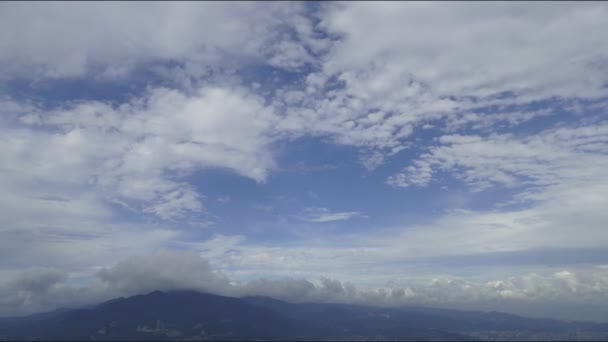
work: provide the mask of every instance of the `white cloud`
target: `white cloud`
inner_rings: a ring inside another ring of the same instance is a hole
[[[487,96],[507,91],[532,95],[589,97],[604,93],[602,77],[595,72],[608,55],[605,45],[606,38],[600,35],[589,35],[585,32],[597,32],[607,23],[606,14],[608,8],[603,4],[561,4],[549,7],[545,4],[515,3],[455,3],[446,5],[437,3],[340,3],[323,13],[323,24],[331,31],[343,34],[343,40],[334,46],[324,67],[326,74],[342,73],[347,74],[353,70],[362,71],[376,65],[387,67],[374,77],[381,91],[393,81],[413,79],[426,85],[437,96]],[[391,94],[404,91],[393,87]],[[567,39],[573,44],[562,44]],[[372,90],[376,83],[371,83]]]
[[[354,217],[363,216],[358,212],[332,212],[326,208],[307,208],[305,211],[305,216],[302,217],[302,220],[313,222],[323,222],[342,221],[349,220]]]
[[[100,102],[86,102],[44,113],[40,109],[21,117],[22,124],[8,123],[3,127],[2,156],[8,166],[3,171],[3,179],[9,183],[19,182],[24,186],[32,186],[36,182],[62,192],[69,186],[76,191],[94,191],[104,200],[118,199],[141,205],[141,210],[167,219],[182,216],[187,212],[202,210],[201,197],[192,186],[180,180],[181,176],[199,168],[214,167],[226,168],[262,183],[275,164],[269,145],[272,140],[272,126],[276,116],[264,105],[262,100],[242,89],[201,88],[195,95],[187,96],[177,91],[161,88],[153,89],[145,96],[116,107]]]
[[[166,245],[175,239],[190,221],[201,222],[193,215],[204,215],[204,195],[184,178],[191,172],[208,168],[223,168],[262,183],[276,164],[271,146],[274,115],[261,99],[243,89],[230,89],[210,86],[190,95],[164,88],[154,88],[142,97],[116,106],[94,101],[71,104],[44,110],[37,106],[6,101],[2,103],[0,125],[0,157],[3,161],[0,170],[0,235],[2,268],[38,265],[74,270],[115,262],[119,258]],[[163,226],[151,224],[150,216],[163,219]],[[125,224],[125,219],[139,223]]]
[[[351,286],[327,279],[318,284],[306,280],[323,274],[368,285],[398,279],[418,262],[480,253],[517,252],[541,248],[604,248],[606,236],[608,126],[590,111],[605,111],[605,74],[608,46],[605,35],[598,34],[608,23],[607,6],[601,3],[554,4],[506,3],[479,4],[391,3],[323,3],[318,26],[301,4],[133,4],[5,4],[0,12],[0,63],[7,66],[0,75],[0,80],[84,77],[95,81],[129,77],[131,70],[144,66],[168,83],[175,82],[182,90],[151,86],[141,96],[119,103],[85,101],[61,104],[50,109],[25,101],[0,100],[0,256],[2,269],[37,265],[76,271],[116,263],[120,259],[168,245],[182,238],[173,224],[197,221],[205,212],[205,196],[187,177],[201,170],[220,167],[262,184],[277,166],[274,144],[304,136],[321,137],[332,143],[356,147],[364,167],[373,170],[401,151],[417,144],[412,138],[421,128],[426,136],[440,130],[443,135],[387,182],[395,187],[428,186],[448,173],[476,191],[506,187],[517,192],[513,198],[489,210],[451,210],[429,223],[391,229],[371,226],[369,233],[314,237],[288,247],[250,242],[242,235],[218,235],[204,243],[191,243],[221,269],[249,282],[241,285],[243,293],[269,294],[289,299],[354,301]],[[589,277],[578,270],[563,271],[481,282],[440,278],[427,287],[359,294],[358,301],[383,302],[389,293],[423,303],[465,303],[477,300],[575,297],[573,288],[600,299],[606,293],[605,274]],[[148,258],[136,258],[100,273],[101,285],[85,299],[163,288],[189,287],[216,292],[226,280],[194,255],[178,256],[160,253]],[[30,312],[69,301],[75,290],[65,286],[65,273],[39,268],[8,282],[0,306]],[[268,64],[294,72],[313,66],[319,68],[272,93],[242,88],[238,69]],[[365,216],[357,211],[334,212],[326,208],[309,208],[299,219],[316,223],[342,221]],[[578,124],[540,130],[533,122],[527,131],[502,132],[557,114]],[[161,218],[164,226],[116,223],[123,219],[117,205],[131,214]],[[254,279],[260,275],[299,277],[282,282]],[[128,277],[133,269],[141,268],[145,284]],[[158,272],[165,259],[183,266]],[[333,167],[301,165],[301,173]],[[15,286],[24,290],[13,297]],[[271,211],[261,203],[257,209]]]
[[[1,305],[0,315],[23,314],[65,306],[75,306],[90,304],[120,296],[127,296],[160,290],[191,289],[218,294],[230,294],[231,288],[228,279],[220,272],[213,270],[207,260],[200,258],[197,253],[191,251],[177,252],[159,250],[145,256],[133,256],[119,262],[108,268],[102,268],[83,286],[75,286],[66,272],[54,269],[34,268],[18,271],[5,271],[0,274],[0,301]]]
[[[493,265],[492,273],[507,272],[514,267],[536,264],[570,265],[563,257],[550,262],[551,254],[549,250],[581,251],[605,248],[608,237],[604,224],[608,219],[604,207],[608,206],[605,182],[579,182],[561,184],[549,187],[534,195],[534,201],[524,206],[519,205],[482,210],[451,210],[425,224],[399,225],[390,228],[377,226],[364,232],[354,232],[339,234],[318,233],[292,242],[287,246],[247,241],[243,235],[236,240],[230,239],[230,245],[216,249],[213,253],[203,253],[217,265],[240,279],[251,279],[262,272],[270,276],[311,277],[326,274],[363,284],[372,285],[403,278],[419,277],[426,280],[434,271],[457,274],[461,268],[451,268],[445,263],[451,260],[462,260],[460,266]],[[583,258],[572,261],[577,267],[597,263],[597,257]],[[478,270],[471,273],[485,276],[489,270]],[[545,258],[525,256],[534,251]],[[491,260],[502,260],[500,265],[493,264]],[[519,259],[509,258],[518,255]]]
[[[487,137],[455,135],[443,136],[438,139],[439,145],[430,147],[428,152],[423,154],[402,172],[389,178],[389,184],[404,187],[411,185],[426,186],[432,179],[433,173],[438,171],[451,173],[475,189],[480,190],[496,185],[509,186],[548,186],[566,182],[601,181],[606,177],[604,171],[608,166],[608,125],[601,123],[594,125],[549,129],[532,136],[517,137],[509,134],[499,135],[493,134]]]
[[[120,293],[133,294],[151,292],[155,290],[192,289],[221,294],[228,292],[229,279],[221,273],[214,271],[208,261],[199,257],[195,251],[175,252],[160,250],[149,256],[135,256],[121,262],[110,268],[102,269],[98,274],[99,279],[107,286]]]
[[[446,255],[523,250],[535,248],[555,247],[568,248],[603,248],[608,237],[602,223],[608,218],[601,208],[607,204],[604,198],[608,190],[605,185],[590,184],[580,185],[573,187],[557,187],[542,194],[546,199],[528,208],[521,209],[453,212],[445,215],[431,224],[405,229],[400,233],[398,238],[393,237],[386,240],[407,245],[410,249],[408,254],[415,254],[419,256]]]
[[[36,268],[0,273],[0,291],[1,315],[25,314],[65,306],[76,306],[93,303],[119,296],[126,296],[158,290],[187,289],[232,296],[263,295],[294,302],[318,302],[345,303],[382,306],[423,305],[477,309],[498,303],[508,311],[518,313],[565,318],[578,318],[586,312],[578,312],[574,316],[554,312],[530,309],[557,299],[564,301],[561,312],[566,312],[570,305],[591,304],[590,313],[607,300],[605,289],[608,285],[608,273],[600,271],[572,271],[563,269],[552,272],[534,272],[485,281],[473,281],[443,276],[435,278],[421,285],[395,285],[387,287],[358,287],[353,283],[322,277],[317,281],[310,281],[302,278],[256,279],[246,282],[233,282],[221,272],[213,269],[207,260],[190,251],[173,251],[161,250],[146,256],[136,256],[122,261],[111,267],[101,269],[86,285],[76,286],[71,283],[68,273],[52,269]],[[586,318],[601,319],[601,316],[586,316]]]
[[[599,32],[608,24],[605,4],[561,4],[549,8],[544,4],[510,3],[456,3],[447,5],[436,3],[355,2],[326,4],[320,15],[322,19],[320,26],[339,38],[323,58],[320,71],[309,74],[305,85],[284,91],[276,101],[276,105],[290,114],[281,124],[283,129],[298,134],[329,136],[334,143],[359,147],[363,155],[362,162],[369,170],[378,167],[385,159],[410,146],[408,139],[418,128],[431,124],[451,130],[469,123],[474,129],[490,131],[493,125],[499,122],[515,126],[537,117],[554,115],[558,111],[547,107],[536,110],[509,107],[530,105],[535,101],[553,99],[599,99],[608,95],[603,74],[608,57],[607,40],[601,35],[589,35],[588,32]],[[563,45],[565,39],[573,43]]]
[[[102,78],[124,77],[138,64],[171,61],[186,63],[190,71],[220,64],[227,65],[244,60],[259,62],[269,60],[275,65],[291,67],[306,62],[310,59],[307,52],[285,35],[280,36],[280,27],[290,27],[290,18],[298,18],[297,30],[307,43],[321,40],[303,29],[310,24],[305,16],[298,14],[304,10],[302,4],[282,4],[270,6],[266,4],[244,3],[185,3],[181,4],[161,3],[93,3],[89,4],[67,3],[16,3],[3,5],[0,17],[0,48],[3,52],[0,62],[7,66],[0,77],[24,76],[29,77],[78,77],[93,73]]]
[[[231,198],[230,196],[226,195],[224,196],[219,196],[217,199],[218,202],[222,204],[226,204],[226,203],[230,202]]]

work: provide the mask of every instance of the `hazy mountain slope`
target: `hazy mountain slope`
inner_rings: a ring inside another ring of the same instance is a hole
[[[606,340],[608,336],[608,325],[602,324],[525,318],[510,314],[409,307],[405,308],[383,308],[341,304],[289,303],[265,297],[232,298],[189,291],[161,292],[157,291],[149,294],[115,299],[83,309],[61,310],[18,318],[0,319],[0,340],[238,340],[441,340],[510,339],[522,340],[532,339],[593,339]]]

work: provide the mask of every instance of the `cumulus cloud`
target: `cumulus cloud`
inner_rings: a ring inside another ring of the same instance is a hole
[[[166,223],[161,226],[149,223],[121,224],[117,207],[132,214],[155,216],[166,221],[179,220],[204,210],[203,201],[205,197],[182,178],[190,172],[202,168],[225,168],[258,182],[264,182],[270,169],[274,168],[274,157],[268,145],[272,140],[271,128],[274,115],[259,98],[245,90],[210,87],[191,95],[164,88],[151,89],[145,96],[119,106],[93,101],[63,106],[50,110],[6,100],[2,106],[4,113],[0,127],[0,156],[4,161],[0,172],[1,202],[0,255],[3,268],[9,269],[39,265],[79,271],[114,263],[125,257],[172,243],[181,234]],[[125,293],[138,290],[135,283],[118,283],[115,273],[121,271],[120,267],[113,273],[104,273],[102,278]],[[32,311],[39,304],[27,304]],[[202,288],[199,283],[192,283],[198,288]]]
[[[95,303],[117,297],[148,293],[157,290],[195,290],[217,294],[230,294],[234,292],[227,277],[220,272],[213,270],[207,260],[202,258],[194,251],[179,251],[160,250],[144,256],[133,256],[119,262],[111,267],[101,269],[82,286],[76,286],[66,272],[55,269],[33,268],[22,271],[5,271],[0,274],[0,303],[4,304],[0,313],[2,316],[37,312],[62,307],[76,307],[82,305]]]
[[[184,289],[192,289],[221,294],[229,291],[228,285],[229,281],[226,276],[213,270],[208,261],[199,257],[195,251],[173,252],[162,250],[148,256],[136,256],[121,262],[110,268],[101,270],[98,274],[99,279],[107,286],[120,293],[133,294],[150,292],[159,289],[165,290]]]
[[[3,271],[0,283],[0,302],[3,309],[0,314],[4,316],[47,310],[51,309],[64,304],[67,298],[63,298],[57,301],[53,297],[57,287],[63,285],[68,276],[66,272],[53,269],[37,268],[33,268],[19,272],[13,272],[8,274]]]
[[[95,101],[67,104],[51,109],[5,100],[0,108],[4,112],[0,121],[0,158],[4,161],[0,173],[0,186],[3,190],[0,196],[1,252],[4,267],[32,265],[63,266],[71,269],[105,264],[139,251],[166,244],[180,235],[171,224],[203,212],[205,196],[184,179],[190,172],[207,168],[222,168],[263,183],[275,165],[274,156],[270,147],[274,115],[258,96],[239,88],[205,87],[191,95],[165,88],[152,88],[144,96],[119,105]],[[122,211],[138,216],[158,217],[169,224],[159,226],[150,221],[130,224],[122,223]]]
[[[186,182],[179,179],[189,172],[201,168],[216,167],[229,169],[262,183],[274,165],[273,156],[268,146],[272,140],[273,113],[259,98],[243,89],[229,89],[209,87],[201,89],[191,96],[165,88],[152,89],[146,96],[116,107],[100,102],[86,102],[47,112],[36,110],[20,116],[20,122],[7,122],[3,129],[2,156],[9,166],[9,170],[3,170],[3,181],[27,185],[42,181],[42,186],[65,189],[68,185],[77,191],[79,186],[90,191],[91,187],[106,200],[119,200],[165,219],[169,219],[202,210],[202,196]]]
[[[540,314],[528,310],[529,306],[558,299],[580,304],[607,301],[605,289],[608,285],[608,274],[602,269],[575,272],[567,270],[517,275],[488,281],[478,281],[464,280],[452,277],[438,277],[423,285],[358,288],[352,283],[324,277],[315,282],[301,278],[266,279],[261,278],[245,282],[234,282],[221,272],[213,269],[207,260],[192,251],[178,251],[160,250],[150,255],[132,257],[111,267],[100,270],[86,286],[76,286],[70,283],[67,273],[51,269],[31,269],[12,273],[2,272],[0,280],[0,302],[2,306],[1,315],[23,314],[65,306],[75,306],[93,303],[115,297],[146,293],[156,290],[172,290],[187,289],[237,297],[255,295],[267,296],[292,302],[345,303],[381,306],[421,305],[440,306],[465,306],[469,308],[485,308],[484,305],[499,303],[514,312]],[[549,311],[540,315],[552,315]],[[513,304],[515,309],[511,309],[509,303]]]
[[[145,5],[137,3],[128,4],[110,3],[84,4],[71,3],[41,4],[23,4],[4,4],[1,16],[0,43],[3,53],[0,61],[11,68],[4,69],[1,77],[26,77],[41,78],[79,77],[92,74],[105,78],[125,77],[136,67],[143,64],[169,61],[189,65],[188,71],[202,70],[206,67],[232,63],[246,60],[261,63],[268,59],[272,65],[291,67],[309,62],[310,58],[304,47],[308,43],[296,44],[287,35],[280,36],[280,27],[290,26],[288,18],[297,18],[300,29],[291,28],[311,42],[319,40],[304,30],[308,18],[300,14],[303,9],[301,4],[281,4],[277,6],[249,3],[185,3],[180,5],[155,3]]]

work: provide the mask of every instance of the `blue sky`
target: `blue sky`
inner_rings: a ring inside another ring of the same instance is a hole
[[[22,314],[159,289],[188,288],[229,295],[261,294],[294,301],[321,301],[387,305],[409,304],[511,311],[522,314],[568,318],[606,319],[608,304],[608,234],[606,230],[608,198],[607,44],[605,35],[608,7],[602,3],[435,3],[431,2],[273,3],[6,3],[0,12],[0,160],[0,315]]]

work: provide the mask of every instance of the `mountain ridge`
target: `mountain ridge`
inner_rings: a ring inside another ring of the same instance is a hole
[[[528,318],[510,314],[413,307],[387,308],[345,304],[303,303],[295,304],[268,297],[252,296],[237,298],[216,295],[189,290],[174,291],[154,291],[147,294],[116,298],[84,308],[72,309],[62,309],[18,318],[0,319],[0,340],[253,340],[486,340],[557,339],[604,340],[608,339],[608,324],[584,322],[564,322],[556,320]]]

